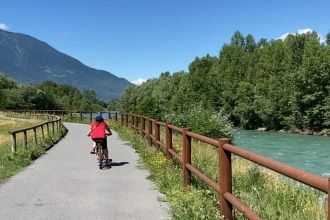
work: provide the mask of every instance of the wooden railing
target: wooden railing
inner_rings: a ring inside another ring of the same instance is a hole
[[[66,116],[72,119],[82,120],[83,119],[87,117],[86,114],[92,121],[94,113],[95,114],[107,115],[109,116],[109,118],[112,113],[108,111],[104,111],[86,110],[16,110],[0,109],[0,110],[3,114],[16,115],[14,114],[20,115],[24,115],[28,116],[32,115],[43,114],[61,116]]]
[[[328,215],[327,219],[330,220],[329,209],[330,211],[330,200],[329,196],[330,188],[330,178],[323,178],[257,154],[240,148],[231,144],[230,139],[225,138],[217,140],[194,133],[188,128],[181,128],[174,126],[169,123],[164,123],[148,117],[128,113],[108,112],[99,112],[96,114],[106,114],[108,118],[119,124],[135,129],[141,136],[148,139],[149,145],[155,145],[162,148],[168,158],[174,158],[182,164],[183,176],[183,186],[190,186],[192,174],[195,175],[218,193],[220,202],[220,213],[227,219],[233,219],[233,208],[235,208],[249,219],[262,219],[259,215],[232,194],[233,181],[232,178],[232,156],[233,154],[246,159],[259,165],[272,170],[327,194],[327,205]],[[219,182],[216,182],[192,165],[192,139],[201,141],[217,148],[218,152],[219,163],[218,167],[219,171]],[[182,135],[182,140],[183,152],[181,157],[173,148],[172,134],[174,130]],[[97,112],[87,111],[65,111],[64,115],[70,115],[70,118],[76,118],[82,121],[86,114],[92,122],[92,116]],[[161,140],[160,135],[161,128],[165,129],[165,136],[164,141]]]
[[[50,134],[54,135],[56,131],[60,129],[61,121],[61,117],[54,115],[44,115],[36,114],[37,118],[40,117],[47,117],[48,119],[47,121],[36,125],[20,129],[14,130],[10,132],[12,144],[12,152],[16,152],[17,148],[17,134],[22,132],[23,136],[23,147],[27,149],[28,141],[28,137],[27,132],[32,129],[33,135],[32,133],[33,141],[34,145],[37,146],[37,139],[38,129],[40,129],[40,133],[43,139],[45,136],[45,127],[48,135]]]
[[[189,128],[179,128],[168,123],[161,122],[148,117],[132,114],[120,113],[121,124],[132,128],[141,133],[142,137],[148,137],[150,145],[154,144],[164,149],[168,158],[174,157],[182,164],[183,172],[183,185],[187,186],[191,184],[191,174],[195,174],[200,179],[212,188],[219,194],[220,206],[220,212],[227,219],[233,219],[233,207],[249,219],[262,219],[261,217],[232,194],[233,181],[232,178],[232,163],[231,159],[233,154],[241,157],[286,176],[327,194],[328,216],[328,220],[330,220],[329,212],[330,208],[330,200],[329,196],[330,188],[330,178],[323,178],[271,159],[240,148],[231,144],[230,139],[225,138],[217,140],[210,138],[191,132]],[[219,182],[214,181],[192,165],[191,161],[192,155],[192,138],[203,142],[218,148],[219,166]],[[181,133],[183,138],[182,139],[183,152],[182,157],[172,148],[172,132],[174,131]],[[165,130],[165,144],[160,139],[160,130],[162,126]]]
[[[83,110],[12,110],[0,109],[0,112],[2,112],[6,114],[11,114],[16,115],[14,114],[30,116],[39,115],[45,114],[43,115],[52,115],[56,116],[65,117],[69,119],[78,121],[82,121],[87,118],[90,122],[94,120],[95,115],[99,115],[103,116],[108,119],[111,119],[113,116],[113,119],[117,120],[117,118],[114,118],[118,116],[119,115],[114,113],[116,112],[103,111]]]

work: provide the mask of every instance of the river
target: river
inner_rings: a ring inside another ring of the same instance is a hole
[[[320,136],[315,136],[294,134],[274,132],[256,131],[251,131],[239,130],[236,135],[233,142],[234,145],[248,150],[286,164],[314,174],[320,176],[325,177],[330,176],[330,137]]]
[[[330,137],[305,135],[285,133],[265,131],[256,131],[238,130],[232,143],[237,146],[278,161],[322,177],[330,176]],[[109,114],[102,114],[102,115],[106,120]],[[100,114],[93,114],[93,118],[98,115]],[[88,115],[84,115],[84,117],[89,117],[89,113]]]

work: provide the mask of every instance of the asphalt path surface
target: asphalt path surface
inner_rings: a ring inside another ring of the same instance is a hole
[[[108,138],[110,156],[113,160],[112,165],[100,170],[95,156],[89,153],[92,143],[91,139],[85,135],[89,132],[89,125],[74,123],[63,123],[70,130],[65,138],[58,143],[32,164],[0,186],[0,220],[7,220],[56,220],[62,219],[69,220],[84,219],[103,220],[107,219],[116,220],[164,220],[169,219],[169,207],[166,203],[160,202],[158,198],[163,196],[156,189],[154,184],[146,178],[149,172],[137,168],[138,162],[138,155],[132,147],[118,138],[117,133],[112,130],[113,135]]]

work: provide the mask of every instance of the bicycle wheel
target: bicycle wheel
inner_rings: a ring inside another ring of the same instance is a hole
[[[103,156],[102,149],[99,149],[98,153],[99,165],[99,169],[102,169],[103,167]]]

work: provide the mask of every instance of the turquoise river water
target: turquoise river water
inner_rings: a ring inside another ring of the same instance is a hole
[[[330,137],[320,136],[314,136],[294,134],[273,132],[257,131],[247,131],[243,130],[238,132],[233,142],[234,145],[283,163],[314,174],[320,176],[325,177],[330,176]]]
[[[263,131],[253,131],[239,130],[232,143],[237,146],[286,164],[323,177],[330,176],[330,137],[304,135]],[[108,115],[103,113],[103,117],[106,119]],[[98,115],[100,114],[93,114],[93,118]],[[84,115],[85,117],[89,117],[89,115]]]

